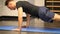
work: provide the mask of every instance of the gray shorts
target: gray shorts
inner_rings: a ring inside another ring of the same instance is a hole
[[[53,19],[52,18],[54,17],[55,13],[51,12],[48,8],[44,7],[40,7],[39,10],[39,19],[40,17],[43,21],[48,22],[53,22]]]

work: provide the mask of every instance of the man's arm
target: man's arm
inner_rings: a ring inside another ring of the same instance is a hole
[[[18,7],[18,28],[17,28],[13,30],[20,31],[21,31],[23,19],[23,10],[21,6],[19,9]]]
[[[27,20],[26,27],[29,27],[30,23],[30,14],[26,14],[27,18]]]
[[[56,21],[60,21],[60,15],[55,13],[54,17],[52,19]]]
[[[22,30],[21,29],[23,20],[23,10],[21,6],[19,9],[18,7],[18,29]]]

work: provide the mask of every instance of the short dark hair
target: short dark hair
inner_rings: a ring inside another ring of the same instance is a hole
[[[12,0],[6,0],[5,2],[5,6],[7,6],[10,1],[14,1]]]

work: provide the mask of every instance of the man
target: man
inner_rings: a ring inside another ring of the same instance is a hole
[[[41,7],[33,5],[30,3],[26,1],[20,1],[16,2],[13,0],[6,0],[5,4],[9,9],[14,10],[17,8],[18,12],[18,22],[19,20],[18,25],[18,29],[21,29],[22,21],[23,21],[22,17],[22,13],[25,12],[27,15],[27,27],[29,25],[30,17],[30,15],[41,19],[46,22],[53,22],[53,20],[60,21],[60,15],[56,14],[57,13],[50,12],[50,10],[49,9],[45,7]]]

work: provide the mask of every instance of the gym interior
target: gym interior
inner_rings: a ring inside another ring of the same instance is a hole
[[[16,32],[16,31],[11,31],[11,30],[8,30],[9,26],[18,26],[18,12],[17,9],[16,10],[11,10],[7,8],[4,4],[5,0],[0,0],[0,34],[20,34],[19,32]],[[59,32],[60,32],[60,21],[58,22],[58,21],[55,21],[53,23],[48,23],[43,21],[44,21],[38,18],[35,18],[35,17],[31,17],[31,19],[30,19],[30,25],[29,26],[36,27],[36,28],[43,28],[44,29],[44,28],[47,28],[46,30],[40,30],[40,29],[39,30],[34,30],[34,28],[31,29],[29,31],[27,29],[25,31],[24,30],[23,31],[21,31],[21,34],[57,34],[57,33],[60,34]],[[45,7],[48,7],[51,11],[57,13],[57,14],[60,14],[60,5],[59,4],[60,4],[60,0],[15,0],[15,1],[27,1],[30,2],[32,4],[37,6],[45,6]],[[26,14],[23,12],[23,23],[22,26],[25,26],[26,25]],[[1,30],[1,27],[2,29],[6,28],[7,30]],[[55,4],[57,5],[55,6]],[[3,28],[2,26],[4,26]],[[7,27],[4,27],[7,26]],[[52,29],[52,28],[54,28]],[[57,28],[55,29],[55,28]],[[50,4],[50,5],[49,4]],[[48,28],[49,28],[49,29]],[[51,28],[51,29],[50,28]],[[50,30],[49,29],[50,29]],[[33,30],[34,30],[34,31]]]

